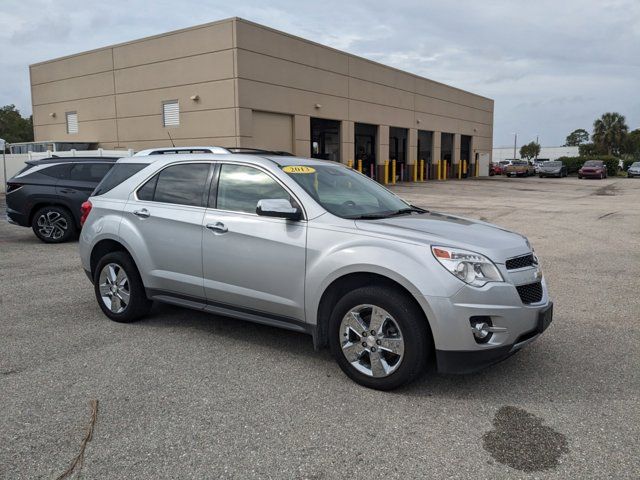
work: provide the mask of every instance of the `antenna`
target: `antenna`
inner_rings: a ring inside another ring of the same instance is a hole
[[[173,147],[175,148],[175,143],[174,143],[172,138],[169,132],[168,131],[166,132],[170,140]]]

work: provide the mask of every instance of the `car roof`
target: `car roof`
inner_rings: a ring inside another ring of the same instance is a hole
[[[250,163],[265,166],[273,166],[274,164],[280,167],[296,165],[305,165],[309,166],[318,165],[341,165],[339,162],[291,156],[283,156],[276,154],[267,155],[231,153],[225,154],[216,154],[201,153],[197,154],[170,154],[124,157],[119,159],[118,163],[142,163],[147,164],[152,163],[156,164],[160,162],[163,164],[199,161],[223,161],[231,163]]]
[[[178,147],[163,147],[147,149],[137,152],[134,156],[166,155],[178,154],[178,152],[185,152],[203,154],[211,153],[218,154],[225,154],[230,152],[225,147],[211,146],[180,146]]]
[[[96,157],[48,157],[41,159],[36,159],[24,161],[26,164],[31,165],[59,164],[62,163],[74,163],[91,162],[114,163],[121,157],[94,156]]]

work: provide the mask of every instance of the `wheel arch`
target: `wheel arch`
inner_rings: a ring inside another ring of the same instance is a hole
[[[320,298],[317,309],[315,330],[314,335],[314,348],[319,349],[328,346],[328,335],[329,321],[333,307],[346,291],[350,291],[365,286],[380,285],[400,292],[408,298],[417,308],[421,312],[430,334],[430,338],[433,346],[433,332],[430,325],[425,311],[409,288],[398,281],[383,274],[366,271],[358,271],[344,274],[333,280],[324,290]]]
[[[137,267],[135,260],[127,248],[121,243],[116,240],[108,238],[98,241],[93,247],[90,254],[90,267],[91,277],[93,278],[95,273],[95,269],[98,263],[103,256],[111,252],[120,251],[127,253]]]
[[[35,215],[41,208],[48,207],[56,207],[65,209],[70,214],[74,221],[76,228],[78,228],[79,224],[77,219],[69,205],[63,202],[55,200],[36,200],[30,208],[28,215],[28,224],[31,226]]]

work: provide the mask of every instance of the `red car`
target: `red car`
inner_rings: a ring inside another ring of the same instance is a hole
[[[598,160],[587,160],[584,164],[578,171],[578,179],[587,178],[595,178],[602,179],[607,178],[607,170],[604,161]]]
[[[502,165],[501,165],[497,163],[491,163],[489,167],[489,175],[491,176],[498,175],[502,175],[503,171]]]

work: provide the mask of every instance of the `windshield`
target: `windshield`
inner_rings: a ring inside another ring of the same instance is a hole
[[[513,160],[512,165],[519,166],[527,165],[527,162],[521,161],[514,161]]]
[[[556,161],[552,161],[548,162],[545,162],[544,165],[546,167],[560,167],[562,166],[562,162]]]
[[[630,166],[635,168],[640,167],[640,162],[635,162]]]
[[[343,166],[337,165],[291,166],[283,166],[283,170],[324,208],[331,213],[343,218],[382,218],[412,211],[419,211],[374,181],[363,175]]]
[[[603,162],[599,161],[591,160],[590,161],[586,161],[584,164],[584,166],[590,167],[601,166]]]

